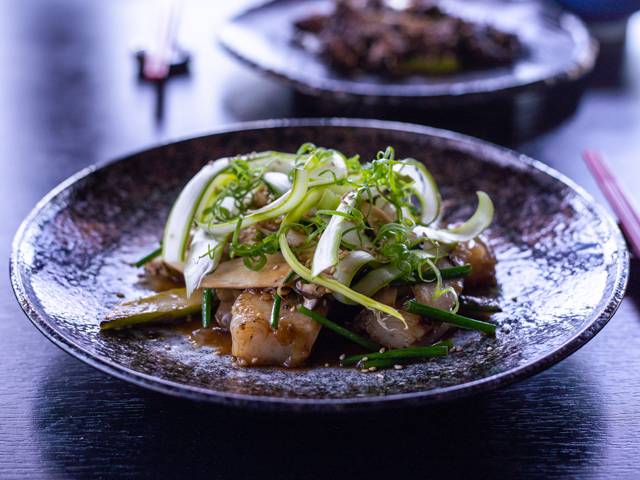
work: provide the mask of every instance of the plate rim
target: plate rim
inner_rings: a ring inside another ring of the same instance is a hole
[[[341,80],[324,77],[313,79],[309,77],[290,76],[287,72],[263,64],[245,56],[235,49],[228,38],[231,30],[243,16],[284,1],[285,0],[262,0],[232,15],[224,21],[216,38],[225,51],[242,64],[292,86],[301,93],[313,96],[338,98],[355,101],[364,99],[381,104],[422,100],[429,103],[464,102],[480,100],[489,95],[493,97],[514,95],[524,90],[546,87],[567,81],[578,81],[594,69],[599,50],[599,44],[586,25],[579,17],[557,6],[553,6],[548,2],[543,2],[542,7],[547,11],[556,11],[564,30],[570,33],[575,42],[574,54],[562,69],[555,71],[553,75],[522,82],[514,82],[510,85],[504,84],[497,87],[489,87],[490,79],[481,82],[475,81],[464,81],[454,84],[429,85],[425,84],[410,85],[402,88],[407,93],[388,91],[390,85],[383,85],[384,92],[379,91],[381,85],[374,85],[347,79]],[[330,86],[337,82],[350,88],[339,89]]]
[[[466,135],[432,127],[402,122],[365,119],[337,118],[297,118],[293,119],[275,119],[236,123],[215,129],[208,133],[165,142],[122,155],[103,163],[99,162],[83,168],[54,187],[36,204],[19,226],[12,243],[9,271],[14,294],[24,313],[34,326],[49,340],[64,351],[90,366],[132,384],[172,396],[237,407],[265,410],[331,412],[378,409],[432,403],[466,397],[511,384],[534,375],[559,362],[586,344],[609,322],[622,302],[629,278],[629,254],[622,234],[612,216],[581,187],[563,174],[541,162],[508,148]],[[590,210],[607,224],[617,246],[616,278],[610,296],[591,322],[583,326],[566,341],[548,353],[524,365],[476,380],[452,386],[397,394],[337,399],[312,399],[251,395],[212,390],[171,381],[136,371],[94,354],[57,332],[49,323],[54,323],[48,315],[41,313],[28,296],[19,267],[20,248],[26,231],[49,202],[81,179],[136,155],[177,143],[236,132],[291,127],[338,127],[379,129],[439,137],[446,140],[484,147],[494,152],[509,156],[513,162],[540,171],[570,188],[585,201]]]

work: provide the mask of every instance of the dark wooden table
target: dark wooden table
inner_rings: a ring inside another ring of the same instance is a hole
[[[558,477],[567,478],[640,478],[640,282],[638,266],[634,263],[628,296],[614,319],[589,345],[545,373],[500,391],[441,406],[361,416],[308,417],[247,413],[165,397],[119,381],[80,363],[53,346],[31,326],[16,303],[6,273],[0,280],[0,478],[108,478],[118,476],[162,478],[316,478],[433,477],[443,474],[468,478]],[[235,63],[218,50],[213,40],[215,28],[237,6],[230,2],[186,2],[181,39],[195,56],[191,76],[173,79],[167,87],[163,115],[157,115],[155,87],[138,82],[131,53],[136,41],[152,38],[153,1],[9,0],[0,2],[0,252],[8,259],[11,240],[22,218],[49,189],[84,166],[168,140],[203,133],[225,123],[292,115],[294,97],[286,88],[259,77]],[[640,17],[630,25],[624,82],[616,87],[590,89],[576,115],[554,131],[516,148],[560,169],[601,199],[579,156],[585,146],[604,151],[637,199],[640,161]]]

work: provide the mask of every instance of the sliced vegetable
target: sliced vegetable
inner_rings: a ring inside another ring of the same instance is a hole
[[[404,159],[401,163],[394,165],[394,170],[401,174],[409,176],[414,180],[414,192],[420,203],[421,211],[419,221],[426,226],[436,220],[439,216],[441,203],[441,198],[437,184],[430,173],[423,164],[413,159]]]
[[[106,315],[105,320],[100,323],[100,330],[117,329],[130,326],[180,318],[197,313],[201,307],[202,295],[192,295],[189,299],[184,288],[178,288],[165,291],[155,295],[132,301],[125,302],[115,306],[113,310]]]
[[[253,166],[263,167],[270,172],[275,172],[289,174],[295,167],[295,163],[298,156],[290,153],[275,151],[265,151],[245,156],[240,158],[250,161]]]
[[[279,195],[283,195],[289,190],[291,189],[292,185],[288,175],[284,173],[278,172],[266,172],[262,177],[265,183],[275,192]]]
[[[310,270],[300,263],[291,250],[286,239],[286,235],[281,234],[279,240],[281,251],[285,259],[289,265],[300,277],[309,282],[325,287],[333,292],[341,294],[345,297],[367,308],[381,311],[399,319],[404,322],[404,319],[399,311],[391,307],[376,301],[345,286],[333,279],[330,279],[320,275],[313,277]]]
[[[281,285],[286,277],[290,273],[291,269],[281,253],[266,255],[266,264],[259,270],[254,270],[247,267],[242,258],[237,258],[220,263],[214,272],[204,277],[201,283],[201,287],[212,288],[227,288],[236,289],[259,288],[275,288]]]
[[[455,325],[461,328],[480,331],[491,335],[495,335],[496,325],[486,322],[477,320],[433,307],[411,300],[404,305],[407,311],[439,321]]]
[[[381,289],[389,284],[401,276],[404,272],[393,266],[383,266],[368,273],[359,281],[353,286],[354,290],[368,297],[372,296]]]
[[[372,349],[378,349],[381,347],[371,340],[356,334],[321,315],[299,304],[298,311],[338,334],[365,348]]]
[[[309,189],[306,195],[297,207],[291,211],[287,215],[288,220],[289,218],[289,223],[295,223],[313,208],[323,196],[325,187],[318,187]]]
[[[163,261],[177,270],[182,271],[189,239],[191,228],[197,208],[205,192],[214,178],[229,166],[230,159],[222,158],[204,166],[187,184],[180,193],[171,210],[165,227],[162,245]]]
[[[340,283],[348,287],[349,287],[353,278],[358,272],[363,267],[368,263],[374,260],[374,256],[365,251],[357,250],[348,253],[336,266],[336,270],[332,276]],[[333,293],[335,298],[342,303],[353,304],[352,302],[342,295],[338,293]]]
[[[203,278],[218,266],[222,257],[224,244],[226,243],[227,237],[217,238],[210,235],[206,232],[199,229],[194,235],[191,244],[188,256],[184,266],[184,276],[187,295],[190,296],[195,289],[199,288]]]
[[[211,207],[225,187],[232,181],[236,180],[236,176],[230,173],[222,172],[214,178],[207,188],[200,201],[195,213],[194,218],[197,221],[203,221],[204,219],[206,210]],[[228,197],[223,200],[223,207],[225,208],[232,214],[237,211],[233,197]]]
[[[349,215],[357,200],[357,196],[355,192],[351,192],[345,196],[336,210],[337,214],[332,216],[327,226],[321,236],[316,247],[312,263],[312,275],[315,277],[328,268],[338,264],[338,256],[342,235],[348,223],[348,218],[339,214]]]
[[[240,228],[243,229],[261,222],[275,218],[287,213],[298,205],[303,200],[308,189],[308,172],[302,169],[295,169],[292,188],[289,192],[268,205],[253,212],[246,216],[242,219]],[[200,225],[211,234],[216,235],[221,235],[231,233],[236,229],[237,222],[234,220],[227,222],[209,225]]]
[[[454,243],[468,241],[480,235],[485,229],[489,227],[493,219],[494,213],[494,206],[489,196],[481,191],[477,191],[478,205],[476,210],[472,216],[465,222],[461,225],[447,230],[434,229],[429,227],[421,226],[414,227],[413,231],[416,235],[426,237],[433,241],[448,243]]]
[[[319,155],[310,157],[305,166],[306,169],[310,171],[310,187],[332,184],[339,180],[346,178],[348,174],[346,159],[341,153],[334,150],[322,150]],[[319,161],[317,160],[319,156]]]

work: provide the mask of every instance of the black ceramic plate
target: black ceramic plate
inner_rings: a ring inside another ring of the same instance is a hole
[[[581,78],[592,69],[598,49],[582,22],[574,16],[542,2],[530,0],[515,1],[499,0],[444,0],[444,4],[459,14],[477,21],[490,23],[506,31],[517,32],[527,52],[511,66],[481,70],[437,77],[413,76],[397,79],[369,74],[346,76],[334,70],[319,56],[302,48],[294,40],[294,21],[312,12],[327,11],[331,5],[330,0],[275,0],[251,9],[233,18],[221,31],[220,40],[227,50],[249,65],[292,84],[298,90],[306,94],[330,97],[337,100],[357,100],[370,104],[393,104],[413,107],[455,105],[475,99],[515,94],[525,89],[543,89]]]
[[[329,410],[387,406],[443,400],[484,391],[527,377],[561,360],[589,340],[610,319],[622,299],[628,272],[628,255],[616,224],[581,190],[549,167],[502,148],[453,133],[407,124],[358,120],[283,120],[241,125],[237,128],[144,151],[97,168],[83,170],[50,192],[25,220],[14,240],[10,274],[19,303],[37,328],[60,347],[89,364],[125,380],[170,394],[228,404],[267,408]],[[474,206],[476,189],[488,192],[496,204],[496,219],[487,236],[498,257],[497,277],[502,291],[496,298],[504,311],[493,316],[499,326],[496,340],[462,331],[453,338],[464,350],[439,360],[385,372],[380,376],[337,367],[290,370],[271,368],[242,369],[233,366],[229,357],[221,357],[194,345],[176,328],[158,327],[105,334],[99,332],[98,322],[122,294],[131,299],[148,293],[130,263],[157,245],[167,213],[180,188],[208,159],[255,150],[276,149],[292,151],[307,140],[370,158],[377,150],[393,144],[398,155],[424,160],[441,186],[450,220],[467,216]]]

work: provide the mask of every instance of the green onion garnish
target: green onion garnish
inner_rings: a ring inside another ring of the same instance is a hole
[[[134,263],[134,266],[139,268],[152,260],[157,257],[162,253],[162,246],[161,246],[156,249],[145,256],[141,258],[141,259]]]
[[[412,313],[428,317],[435,320],[445,322],[462,328],[480,331],[495,336],[496,326],[490,323],[473,319],[457,314],[436,308],[411,300],[405,304],[405,309]]]
[[[468,276],[472,270],[471,265],[465,264],[459,266],[439,269],[442,279],[450,279]],[[425,274],[425,280],[431,281],[435,280],[435,276],[432,272]]]
[[[345,328],[335,323],[323,316],[301,305],[299,305],[297,310],[324,326],[359,345],[370,350],[377,350],[381,347],[373,341],[356,334]]]
[[[202,324],[203,328],[207,328],[211,325],[212,313],[212,307],[213,299],[212,290],[209,288],[204,288],[202,296]]]
[[[358,367],[365,370],[373,367],[378,368],[390,368],[402,362],[396,359],[372,359],[374,360],[369,360],[361,363]]]
[[[449,348],[445,345],[435,345],[437,346],[415,347],[411,348],[393,349],[382,352],[377,352],[366,354],[353,355],[345,358],[341,363],[346,366],[356,364],[365,358],[370,360],[383,359],[420,358],[427,358],[439,356],[447,356]]]
[[[270,325],[272,329],[276,330],[278,327],[279,320],[281,307],[281,303],[282,299],[280,295],[276,293],[274,297],[274,301],[271,313],[271,318]]]

